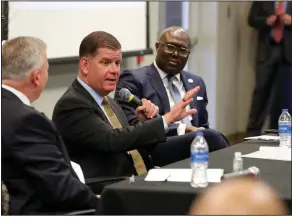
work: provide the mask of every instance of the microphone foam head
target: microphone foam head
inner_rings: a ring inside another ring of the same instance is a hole
[[[119,91],[119,95],[122,99],[127,100],[129,100],[127,99],[131,96],[131,92],[126,88],[123,88]]]

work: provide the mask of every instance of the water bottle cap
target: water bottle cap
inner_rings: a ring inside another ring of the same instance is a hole
[[[203,132],[199,131],[199,133],[198,131],[196,135],[199,136],[203,136]]]
[[[282,109],[282,112],[288,112],[288,109]]]
[[[241,152],[235,152],[235,157],[241,157],[242,153],[241,155]]]

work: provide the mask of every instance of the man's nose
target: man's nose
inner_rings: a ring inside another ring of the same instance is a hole
[[[172,52],[172,56],[176,56],[177,58],[178,54],[178,49],[175,49],[173,53]]]

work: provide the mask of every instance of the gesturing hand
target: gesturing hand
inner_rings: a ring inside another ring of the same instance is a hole
[[[171,111],[164,115],[165,120],[167,124],[168,125],[169,125],[177,121],[179,121],[188,116],[196,113],[198,111],[195,109],[191,109],[187,111],[186,110],[187,105],[188,105],[193,101],[193,97],[200,89],[200,87],[198,86],[190,90],[185,94],[183,98],[179,103],[175,105]]]

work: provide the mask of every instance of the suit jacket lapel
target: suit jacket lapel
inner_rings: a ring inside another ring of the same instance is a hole
[[[292,2],[290,1],[288,1],[287,4],[286,13],[292,15]]]
[[[189,82],[189,79],[192,79],[190,78],[182,71],[180,75],[181,75],[181,79],[182,81],[186,92],[190,90],[196,86],[198,86],[197,81],[193,80],[193,83]],[[192,103],[190,104],[190,108],[193,109],[193,108],[197,109],[197,96],[198,94],[196,93],[193,98],[194,99]],[[197,117],[197,116],[195,113],[194,115],[192,115],[194,121]]]
[[[106,116],[101,108],[97,103],[95,100],[87,90],[79,83],[77,79],[76,78],[72,84],[72,86],[77,92],[90,101],[91,101],[92,104],[95,109],[99,111],[98,112],[102,113],[103,119],[111,125]]]
[[[147,72],[147,76],[148,80],[157,93],[160,99],[162,106],[163,111],[160,112],[165,113],[166,113],[170,111],[170,106],[168,96],[165,89],[163,82],[159,74],[154,65],[154,63],[147,67],[149,67],[149,69]]]

